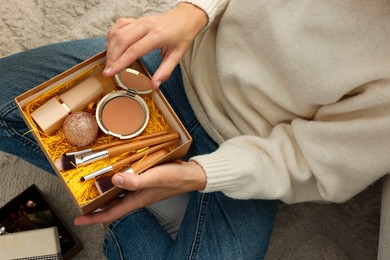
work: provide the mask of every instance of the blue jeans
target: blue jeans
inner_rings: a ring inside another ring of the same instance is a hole
[[[103,245],[104,252],[108,259],[264,259],[272,232],[273,223],[278,207],[279,201],[249,200],[237,200],[227,197],[222,192],[208,193],[192,192],[190,200],[177,238],[174,241],[160,225],[155,217],[146,209],[140,209],[110,224],[107,229]],[[46,46],[0,59],[0,70],[2,74],[0,81],[0,150],[18,156],[31,163],[49,172],[54,173],[33,137],[29,134],[24,134],[28,131],[20,115],[12,98],[64,71],[80,62],[104,49],[105,39],[91,39],[67,42]],[[193,143],[187,156],[210,153],[219,147],[206,133],[197,120],[187,100],[182,83],[180,69],[177,67],[168,81],[162,85],[161,89],[175,111],[193,138]],[[140,59],[144,64],[151,74],[156,70],[161,61],[158,51],[154,51]]]

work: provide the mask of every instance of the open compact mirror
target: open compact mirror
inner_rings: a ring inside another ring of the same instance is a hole
[[[141,94],[147,94],[152,91],[150,79],[145,75],[136,70],[128,68],[115,75],[114,79],[119,87],[123,89],[105,95],[98,103],[96,111],[96,117],[99,128],[105,133],[122,139],[127,139],[132,138],[140,134],[144,130],[148,123],[149,119],[149,110],[147,105],[140,95]]]

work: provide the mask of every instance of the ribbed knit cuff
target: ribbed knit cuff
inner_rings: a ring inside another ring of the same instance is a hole
[[[227,194],[232,193],[236,193],[237,189],[241,186],[241,182],[243,181],[243,176],[240,175],[235,167],[236,167],[229,159],[229,155],[222,149],[218,149],[217,151],[210,154],[197,156],[190,158],[199,164],[204,170],[206,174],[207,180],[206,188],[200,192],[210,192],[221,191]]]
[[[183,0],[183,1],[180,0],[176,3],[189,3],[201,9],[207,14],[208,18],[208,23],[206,27],[208,27],[226,6],[228,2],[227,0],[199,0],[187,1]]]

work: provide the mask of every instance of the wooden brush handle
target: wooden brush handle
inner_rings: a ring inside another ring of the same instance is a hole
[[[118,170],[124,166],[132,163],[150,154],[154,153],[177,143],[179,139],[175,139],[175,140],[170,141],[159,144],[151,147],[143,151],[136,153],[133,154],[123,159],[122,159],[111,165],[114,171]]]
[[[160,150],[156,152],[147,156],[146,157],[139,160],[131,165],[131,167],[136,174],[139,174],[143,172],[148,169],[158,161],[166,155],[169,153],[165,150]]]
[[[91,148],[93,152],[98,151],[106,150],[108,148],[112,147],[129,143],[137,141],[155,137],[163,135],[168,134],[168,131],[160,131],[162,132],[157,132],[155,133],[142,135],[131,139],[125,140],[116,141],[105,144],[99,145]]]
[[[107,149],[109,156],[114,156],[128,152],[132,152],[142,148],[144,148],[155,145],[174,140],[179,139],[180,135],[176,132],[156,137],[138,141],[126,144],[113,147]]]

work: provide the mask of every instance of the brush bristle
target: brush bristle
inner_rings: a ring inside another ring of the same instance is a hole
[[[64,155],[63,156],[56,160],[55,163],[56,167],[61,171],[73,169],[76,167],[75,156],[73,155],[68,156]]]
[[[96,180],[95,179],[95,184],[97,189],[100,195],[107,191],[111,189],[114,185],[111,180],[112,176],[105,176],[107,177],[102,177]]]

